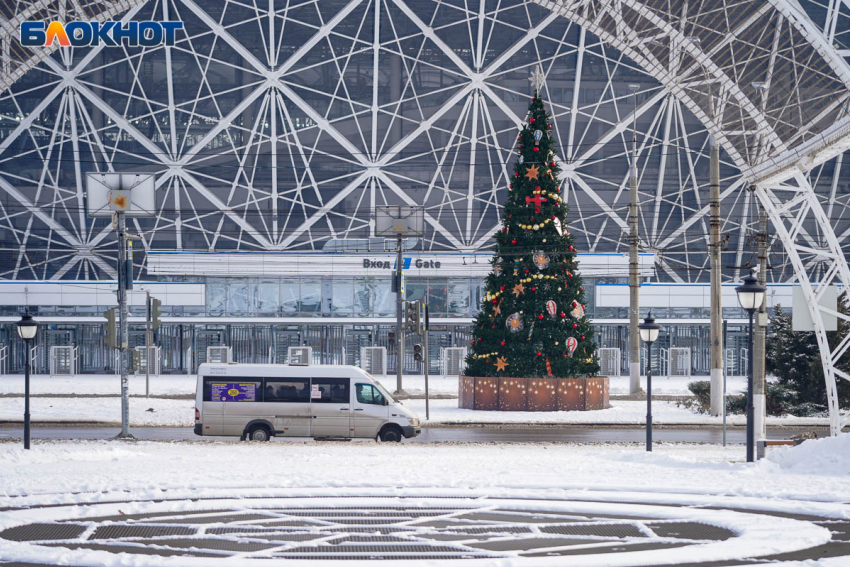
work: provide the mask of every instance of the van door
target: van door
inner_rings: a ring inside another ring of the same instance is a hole
[[[351,437],[350,417],[351,397],[350,378],[311,378],[310,403],[312,415],[311,437]]]
[[[266,378],[264,389],[264,405],[266,409],[264,413],[270,414],[276,433],[285,437],[309,437],[311,433],[311,424],[312,418],[310,402],[310,378]]]
[[[374,438],[383,424],[388,420],[389,408],[384,397],[375,386],[367,382],[356,382],[354,388],[354,396],[352,402],[352,417],[355,437],[364,438]]]
[[[202,397],[201,418],[203,435],[222,435],[222,419],[224,408],[224,402],[217,397],[214,399],[210,396],[213,390],[218,391],[226,381],[216,377],[204,377],[202,387]],[[212,386],[217,383],[219,386]]]

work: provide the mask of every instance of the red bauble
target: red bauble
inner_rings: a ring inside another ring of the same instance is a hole
[[[576,327],[577,329],[577,325],[575,322],[573,325],[574,330]]]
[[[505,287],[506,286],[500,286],[500,291],[504,291]]]
[[[535,152],[539,152],[539,147],[535,146],[533,150]]]
[[[548,129],[552,129],[552,125],[550,125],[552,124],[548,125]]]
[[[585,336],[581,336],[581,340],[585,340]]]
[[[561,318],[564,318],[565,317],[565,313],[563,312],[561,312],[560,315]]]
[[[541,314],[539,314],[538,317],[539,320],[542,320],[544,316]]]
[[[509,185],[509,188],[511,189],[514,187],[511,185]]]
[[[541,352],[537,352],[537,356],[542,356],[542,353]]]
[[[531,290],[532,291],[536,291],[536,287],[532,287]]]
[[[497,304],[498,300],[497,299],[493,299],[492,302],[493,304]]]
[[[536,191],[540,191],[541,189],[541,187],[540,186],[536,186],[535,189]]]
[[[554,161],[550,163],[550,166],[554,167],[557,164]]]
[[[577,306],[577,302],[575,301],[572,302],[573,307]]]
[[[560,188],[556,188],[555,191],[556,193],[560,193]]]
[[[569,247],[570,252],[571,251],[575,250],[574,249],[574,248],[571,244]]]
[[[551,218],[553,219],[551,220],[556,220],[557,217],[553,215]]]
[[[583,291],[583,286],[580,286],[580,290]]]
[[[519,172],[515,173],[515,177],[519,177],[519,173],[517,173]]]
[[[497,327],[494,325],[492,325],[492,328],[494,329]]]
[[[535,121],[535,119],[534,118],[530,118],[529,122],[532,123],[536,122]]]
[[[568,277],[572,278],[574,276],[570,273],[568,273]]]
[[[525,269],[525,272],[526,274],[530,272],[529,271],[528,269]]]
[[[564,352],[563,357],[567,357],[567,354],[565,353]]]
[[[470,344],[474,346],[475,342],[476,341],[471,341]]]
[[[515,239],[511,241],[511,244],[516,244],[517,241]]]
[[[483,340],[482,338],[478,338],[478,340],[479,342]]]

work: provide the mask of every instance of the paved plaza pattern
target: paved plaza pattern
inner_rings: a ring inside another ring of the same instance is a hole
[[[563,556],[569,556],[572,565],[678,565],[689,562],[803,560],[850,554],[850,521],[765,510],[734,509],[722,504],[705,508],[706,500],[696,497],[692,505],[674,506],[655,495],[647,495],[644,502],[620,502],[615,495],[591,495],[589,500],[536,498],[529,494],[465,497],[456,492],[384,497],[370,490],[363,495],[334,496],[332,491],[297,491],[298,495],[254,497],[256,490],[227,490],[229,497],[104,503],[82,501],[75,505],[9,509],[2,512],[3,520],[18,523],[0,532],[8,554],[50,565],[61,557],[62,564],[79,565],[109,564],[108,554],[122,554],[122,563],[132,556],[132,565],[199,565],[198,559],[211,566],[239,557],[277,564],[289,560],[320,562],[343,560],[348,564],[378,560],[434,561],[475,565],[510,559],[512,565],[563,565]],[[141,512],[124,512],[129,506]],[[666,495],[679,500],[683,495]]]

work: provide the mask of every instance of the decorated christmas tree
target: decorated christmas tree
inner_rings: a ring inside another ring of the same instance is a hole
[[[501,230],[495,235],[496,245],[492,273],[488,275],[481,309],[474,322],[472,346],[466,360],[468,376],[553,377],[572,377],[593,375],[599,371],[592,328],[585,314],[585,296],[572,237],[567,227],[567,206],[560,194],[554,139],[551,135],[550,117],[539,94],[540,80],[538,76],[525,123],[518,137],[518,156],[504,209]]]

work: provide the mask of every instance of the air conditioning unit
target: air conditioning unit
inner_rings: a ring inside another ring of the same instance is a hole
[[[449,376],[458,376],[463,374],[465,369],[465,359],[467,355],[467,347],[447,347],[442,349],[443,353],[442,359],[443,369],[442,373],[444,377]]]
[[[671,347],[669,350],[669,376],[691,376],[691,349],[688,347]]]
[[[292,366],[307,366],[311,364],[312,360],[312,347],[306,346],[299,347],[288,347],[288,364]]]
[[[600,375],[609,377],[620,376],[620,372],[621,350],[618,348],[599,348],[598,353],[600,365]]]
[[[386,360],[387,356],[385,347],[361,347],[360,358],[360,365],[363,370],[373,375],[380,375],[387,376],[387,371]]]

